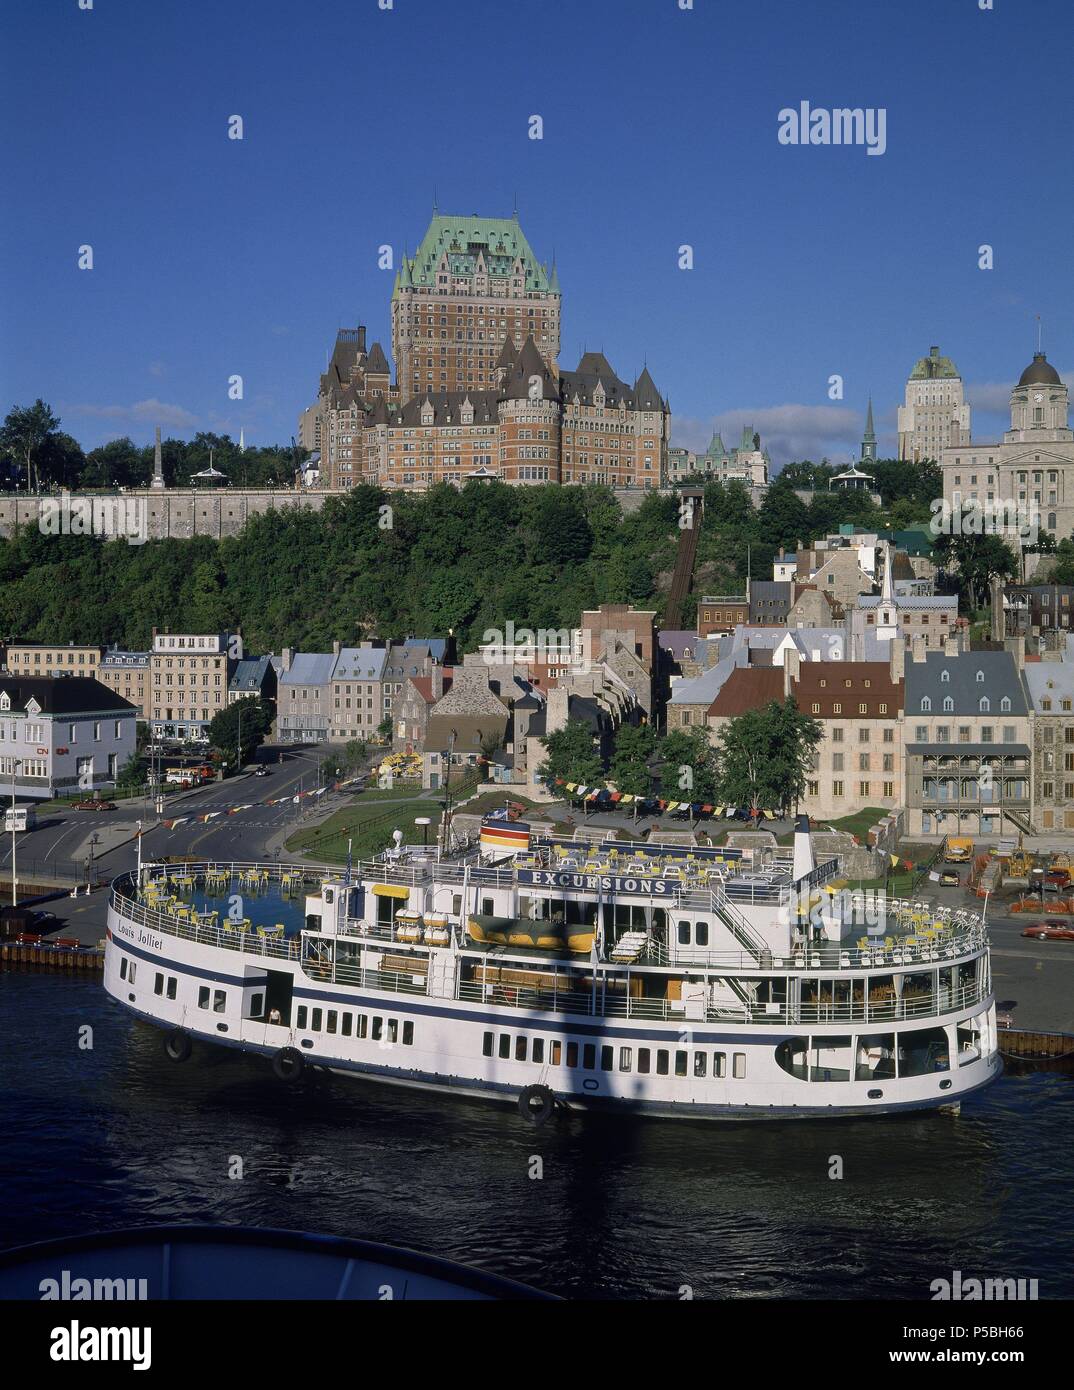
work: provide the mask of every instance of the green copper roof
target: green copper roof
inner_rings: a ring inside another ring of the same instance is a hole
[[[450,275],[472,278],[481,260],[489,277],[504,277],[513,274],[516,259],[522,262],[525,292],[554,292],[558,290],[558,280],[551,281],[545,267],[537,260],[516,218],[454,217],[435,214],[414,257],[404,258],[397,285],[435,288],[437,271],[446,253]]]
[[[950,358],[940,355],[939,348],[932,346],[928,357],[923,357],[916,362],[910,376],[910,380],[950,378],[959,378],[959,372]]]

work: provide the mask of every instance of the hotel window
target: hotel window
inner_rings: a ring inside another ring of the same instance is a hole
[[[844,793],[844,786],[842,781],[833,781],[833,796],[837,798],[842,797]]]
[[[712,1062],[712,1076],[721,1078],[726,1076],[726,1054],[722,1052],[714,1052]]]
[[[650,1071],[651,1057],[650,1049],[646,1048],[638,1048],[637,1069],[640,1074],[648,1074]]]

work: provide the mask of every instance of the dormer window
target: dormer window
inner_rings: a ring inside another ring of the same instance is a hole
[[[931,712],[931,701],[930,697],[926,696],[921,698],[921,712]]]
[[[986,712],[990,712],[990,699],[986,696],[982,696],[979,701],[979,712],[985,713]]]
[[[976,672],[976,681],[979,683],[983,683],[985,678],[984,673],[981,669]]]
[[[954,702],[952,697],[948,696],[943,699],[943,710],[946,712],[951,712],[954,708]]]
[[[950,672],[947,670],[943,670],[940,677],[941,682],[945,683],[949,683],[950,679]]]
[[[1011,701],[1009,697],[1005,696],[1002,697],[1000,706],[1001,712],[1009,712],[1011,709]]]

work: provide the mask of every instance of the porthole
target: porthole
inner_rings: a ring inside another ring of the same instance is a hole
[[[314,1046],[313,1041],[309,1039],[303,1039],[301,1042],[301,1046],[305,1048],[310,1049]]]
[[[952,1084],[951,1079],[947,1079],[940,1082],[940,1089],[945,1090],[950,1088]]]
[[[217,1031],[224,1032],[228,1031],[228,1025],[224,1024],[217,1024]]]
[[[599,1089],[599,1081],[595,1078],[586,1078],[583,1082],[583,1088],[589,1091],[595,1091]]]
[[[883,1097],[883,1093],[882,1090],[874,1089],[867,1093],[869,1099],[879,1099]]]

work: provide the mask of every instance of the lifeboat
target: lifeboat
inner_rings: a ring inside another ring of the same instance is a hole
[[[472,940],[481,944],[506,945],[508,940],[508,929],[514,925],[513,920],[485,915],[475,915],[467,918],[467,931]]]
[[[396,939],[402,942],[421,942],[423,935],[423,925],[420,915],[411,911],[396,913],[395,922],[395,929]]]
[[[441,917],[427,917],[425,921],[424,939],[426,944],[438,946],[447,946],[450,942],[450,931],[447,918]]]
[[[475,914],[467,919],[467,930],[472,940],[485,944],[559,951],[563,949],[565,943],[561,925],[545,920],[500,918]]]
[[[593,928],[579,924],[569,929],[567,940],[568,949],[574,953],[588,953],[592,950],[595,939],[595,933]]]

